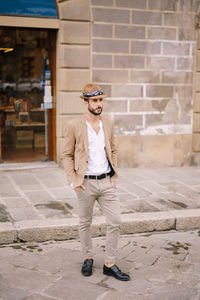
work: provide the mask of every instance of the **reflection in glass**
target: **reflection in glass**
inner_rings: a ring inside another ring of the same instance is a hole
[[[17,28],[0,27],[0,127],[2,134],[3,156],[7,158],[8,154],[13,155],[14,151],[21,151],[24,149],[35,151],[42,147],[44,155],[45,140],[44,123],[43,95],[44,85],[44,66],[46,61],[51,50],[49,40],[49,30]]]

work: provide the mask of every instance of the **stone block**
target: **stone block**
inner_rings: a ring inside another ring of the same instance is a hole
[[[152,0],[150,1],[149,2],[149,8],[150,10],[154,10],[171,11],[177,11],[178,7],[178,0],[171,1],[165,0]]]
[[[118,82],[124,83],[128,82],[128,70],[103,70],[99,69],[97,70],[93,70],[93,82],[97,82],[112,83],[110,82],[116,83],[120,83]]]
[[[100,88],[101,86],[101,88],[104,92],[105,93],[109,96],[107,97],[111,97],[111,93],[112,85],[110,84],[104,84],[106,85],[102,84],[101,84]]]
[[[58,117],[57,115],[56,131],[56,136],[60,138],[63,138],[65,135],[65,131],[67,123],[72,119],[74,119],[74,115],[59,115]],[[79,116],[78,114],[77,117]]]
[[[179,107],[181,114],[182,112],[182,117],[180,118],[181,120],[186,122],[186,118],[184,121],[183,116],[183,115],[187,116],[191,118],[192,118],[193,102],[193,97],[188,97],[190,98],[184,97],[182,98],[177,98],[179,102]],[[179,96],[175,95],[175,98]],[[190,122],[192,122],[191,119]],[[177,104],[176,105],[177,107]]]
[[[77,238],[78,236],[78,219],[73,218],[70,218],[66,219],[47,219],[43,220],[25,221],[16,222],[15,225],[17,229],[18,233],[18,238],[23,241],[29,242],[34,241],[40,242],[50,240],[64,240],[72,238]]]
[[[195,229],[200,227],[200,209],[187,209],[185,210],[174,210],[170,212],[176,219],[176,230],[184,230]]]
[[[78,118],[81,115],[76,115],[76,117],[73,116],[75,115],[59,115],[57,118],[57,135],[58,137],[62,137],[62,139],[65,135],[66,124],[72,119]]]
[[[164,13],[164,25],[169,26],[186,27],[190,27],[194,28],[195,26],[195,15],[189,14],[171,13]]]
[[[116,38],[129,39],[145,39],[145,27],[143,26],[128,26],[116,25],[115,28],[115,36]]]
[[[153,25],[161,25],[162,21],[162,14],[157,12],[141,11],[133,11],[132,14],[132,24],[136,24]]]
[[[102,24],[93,24],[93,37],[104,37],[108,38],[110,37],[111,39],[112,35],[112,25]]]
[[[197,49],[199,49],[200,51],[200,30],[199,28],[196,32],[197,36]]]
[[[179,103],[179,108],[176,104],[176,102],[173,98],[166,104],[165,111],[160,114],[145,114],[145,121],[146,127],[147,129],[143,132],[147,132],[148,134],[152,134],[158,132],[167,134],[176,131],[175,123],[176,124],[182,123],[185,124],[189,123],[191,129],[191,121],[189,117],[188,119],[188,113],[184,113],[183,109],[181,108]],[[170,126],[172,127],[166,126],[167,124],[174,124]],[[164,128],[163,125],[165,125],[165,126]]]
[[[159,83],[160,81],[160,72],[158,71],[141,71],[133,70],[135,71],[131,71],[131,82],[136,83]]]
[[[196,166],[200,166],[200,152],[196,152],[198,153],[192,153],[191,162],[192,165]]]
[[[166,70],[174,70],[175,68],[175,59],[174,57],[170,57],[154,56],[148,56],[147,59],[147,68],[151,69]]]
[[[129,24],[130,16],[130,12],[131,11],[122,9],[106,8],[108,9],[102,8],[93,8],[93,17],[94,21],[104,22],[111,23],[118,23]]]
[[[193,78],[193,73],[191,72],[186,72],[181,71],[177,72],[163,72],[162,75],[162,82],[165,83],[169,83],[188,84],[192,84]]]
[[[192,58],[178,57],[177,60],[177,70],[188,70],[192,71],[193,69],[194,63],[194,59]]]
[[[147,212],[145,213],[138,213],[122,215],[122,221],[121,230],[123,234],[130,234],[142,232],[147,232],[158,231],[175,229],[175,217],[168,212]]]
[[[174,13],[169,12],[171,13],[164,13],[164,25],[169,26],[180,26],[180,27],[184,24],[181,22],[183,22],[182,18],[183,19],[181,14],[176,13],[172,12]]]
[[[196,41],[194,44],[192,41],[191,46],[191,56],[195,56],[194,57],[196,56],[197,48],[198,40],[196,44]]]
[[[176,40],[176,28],[171,28],[153,27],[149,26],[148,31],[148,38],[154,40],[154,39],[159,40]]]
[[[162,86],[147,86],[146,89],[146,96],[149,97],[153,97],[168,98],[173,96],[173,86],[164,86],[160,85]]]
[[[177,55],[175,56],[183,55],[185,56],[190,54],[190,43],[186,42],[186,43],[175,42],[176,41],[172,42],[164,42],[163,45],[163,54],[168,55]]]
[[[36,219],[40,218],[40,214],[38,213],[37,209],[34,208],[30,206],[29,207],[17,208],[8,208],[7,210],[14,221],[29,220]]]
[[[196,55],[196,71],[200,71],[200,50],[197,50]]]
[[[152,130],[152,135],[150,134],[151,130],[149,130],[149,135],[131,136],[124,136],[126,135],[117,136],[118,152],[118,161],[120,167],[153,167],[176,166],[180,166],[190,164],[191,148],[192,139],[192,135],[188,134],[155,134]],[[162,126],[160,128],[162,131]]]
[[[123,56],[122,55],[118,56],[116,55],[114,58],[114,67],[117,68],[130,68],[143,69],[144,67],[144,57],[142,56]]]
[[[198,132],[199,134],[200,130],[200,113],[194,113],[193,116],[193,131],[197,133]]]
[[[61,46],[60,49],[61,67],[80,68],[89,68],[90,66],[90,47],[88,46]]]
[[[198,12],[200,8],[200,4],[199,1],[194,1],[180,0],[180,11],[183,11],[187,13],[190,12],[194,12],[194,13]]]
[[[195,41],[195,28],[191,29],[192,28],[179,28],[178,31],[178,39],[182,41]]]
[[[131,97],[129,98],[136,97],[142,97],[143,95],[143,87],[140,85],[128,85],[122,84],[124,85],[113,85],[112,90],[112,97]]]
[[[127,136],[123,134],[119,136],[116,136],[116,140],[118,147],[118,163],[120,167],[137,167],[139,166],[138,161],[138,155],[140,151],[141,148],[140,139],[142,137],[138,136],[130,136],[132,135]]]
[[[193,95],[193,88],[190,86],[184,86],[184,88],[181,86],[177,87],[176,86],[176,90],[178,94],[178,97],[184,99],[184,98],[188,98],[192,99]]]
[[[200,90],[200,72],[195,72],[195,86],[196,92],[199,92]]]
[[[152,100],[154,101],[148,100],[131,100],[130,103],[130,112],[148,112],[153,111],[162,112],[165,110],[167,103],[168,105],[169,100]]]
[[[89,20],[91,19],[90,10],[90,1],[88,0],[75,0],[73,1],[64,1],[59,4],[59,10],[60,14],[59,15],[60,19],[67,20],[85,20],[83,21]]]
[[[200,152],[200,133],[195,133],[194,135],[193,133],[192,148],[195,153],[196,152]]]
[[[144,9],[146,8],[146,0],[116,0],[116,7],[124,7],[129,8]]]
[[[130,115],[126,114],[124,115],[114,115],[115,129],[116,135],[129,134],[135,134],[137,128],[143,124],[143,120],[141,115]]]
[[[106,98],[103,102],[103,110],[105,113],[110,112],[127,112],[127,100],[106,100]]]
[[[14,185],[13,185],[9,182],[6,183],[2,186],[4,187],[0,189],[0,196],[1,198],[6,197],[16,197],[20,196],[20,195],[16,189]]]
[[[112,68],[112,55],[93,55],[93,67],[100,68]]]
[[[198,112],[199,114],[200,110],[200,93],[196,93],[195,95],[194,104],[194,112]]]
[[[131,53],[138,54],[160,54],[161,52],[161,42],[137,41],[132,41],[131,44]]]
[[[15,242],[17,239],[17,231],[16,229],[11,223],[7,222],[1,222],[0,231],[0,244],[7,244]]]
[[[6,207],[9,208],[21,208],[31,206],[31,202],[30,204],[29,200],[26,199],[22,197],[21,198],[19,197],[20,198],[15,198],[14,202],[13,199],[14,198],[7,198],[7,197],[3,199],[3,201]]]
[[[85,106],[82,99],[80,99],[81,92],[61,92],[58,94],[59,100],[59,101],[57,104],[57,114],[80,114],[85,112]]]
[[[72,44],[90,44],[90,24],[86,22],[77,22],[65,21],[61,21],[60,29],[60,41],[61,43]]]
[[[82,90],[82,87],[89,82],[90,82],[90,72],[89,70],[85,70],[79,69],[81,70],[73,69],[61,69],[59,73],[60,73],[60,90],[63,91],[77,91]]]
[[[155,126],[159,124],[163,124],[163,114],[157,114],[155,115],[146,115],[145,119],[146,121],[146,125],[147,127],[151,126]]]
[[[113,0],[91,0],[91,4],[93,5],[102,6],[113,6]]]
[[[94,39],[93,42],[93,51],[96,52],[101,52],[106,53],[104,52],[111,53],[128,53],[129,51],[129,43],[128,41],[116,40],[106,40]]]

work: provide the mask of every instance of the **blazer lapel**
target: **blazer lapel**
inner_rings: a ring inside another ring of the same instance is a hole
[[[109,138],[108,134],[109,130],[108,131],[107,123],[106,123],[104,118],[102,116],[101,118],[103,126],[104,133],[105,139],[106,152],[108,157],[109,159],[110,157],[109,158],[110,150],[109,152],[110,147]]]
[[[82,132],[83,139],[84,143],[85,150],[87,154],[88,157],[88,135],[87,131],[86,118],[87,117],[83,116],[82,117],[81,121],[82,125],[80,129]]]

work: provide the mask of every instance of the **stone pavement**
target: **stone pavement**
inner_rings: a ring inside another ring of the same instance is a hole
[[[65,174],[63,169],[53,162],[45,162],[43,163],[7,164],[0,164],[0,244],[24,241],[30,241],[61,240],[78,237],[78,223],[77,202],[75,192],[68,186]],[[125,234],[166,230],[180,229],[186,230],[200,227],[200,167],[167,167],[154,169],[142,168],[124,168],[120,169],[120,175],[118,185],[118,190],[121,203],[122,220],[121,233]],[[104,235],[106,230],[104,217],[102,215],[97,202],[94,208],[94,217],[92,230],[94,236]]]
[[[103,275],[102,268],[104,261],[105,241],[105,237],[100,237],[92,239],[97,256],[94,262],[93,275],[90,277],[85,277],[81,275],[80,271],[82,263],[79,240],[57,241],[49,241],[41,243],[37,243],[33,242],[4,245],[0,246],[0,300],[62,300],[148,300],[200,300],[200,231],[196,231],[180,232],[175,231],[145,234],[125,235],[121,236],[119,247],[119,258],[117,263],[120,268],[131,275],[131,281],[126,282],[122,282],[108,276]]]

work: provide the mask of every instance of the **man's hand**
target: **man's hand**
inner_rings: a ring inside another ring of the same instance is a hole
[[[111,178],[111,183],[114,188],[116,185],[116,180],[112,179]]]
[[[80,189],[81,188],[84,190],[86,190],[86,187],[83,185],[79,185],[81,186],[75,187],[75,191],[78,192]]]

